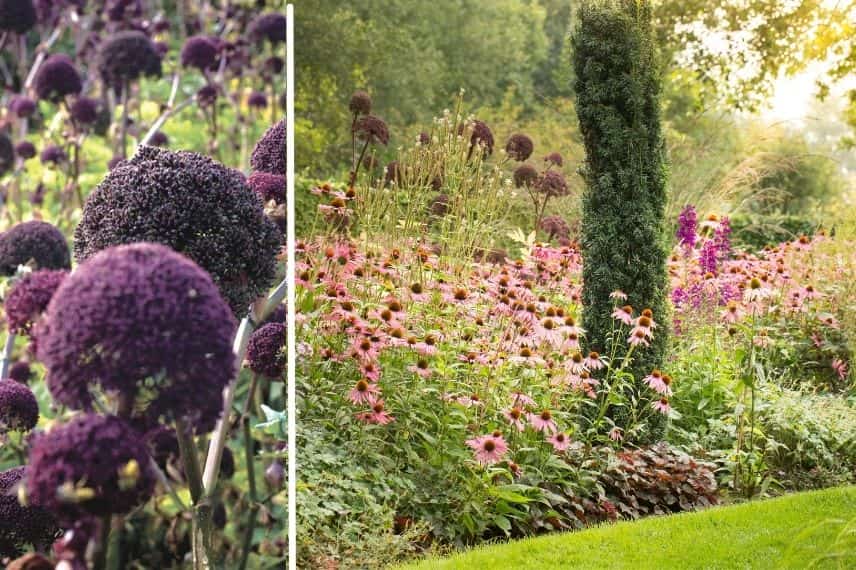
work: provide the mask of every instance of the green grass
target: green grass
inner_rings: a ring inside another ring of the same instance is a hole
[[[506,543],[486,545],[449,558],[428,560],[404,567],[411,570],[450,569],[605,569],[760,569],[856,568],[856,486],[783,496],[779,498],[670,516],[648,518],[638,521],[605,525],[577,532],[556,534]],[[848,532],[842,532],[848,522]]]

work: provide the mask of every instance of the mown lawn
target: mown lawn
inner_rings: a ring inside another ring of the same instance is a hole
[[[634,522],[625,522],[579,531],[480,547],[449,558],[427,560],[403,568],[414,570],[445,569],[539,569],[582,569],[750,569],[856,568],[856,486],[790,495],[774,499],[712,509],[702,512],[648,518]],[[848,532],[842,532],[849,521]]]

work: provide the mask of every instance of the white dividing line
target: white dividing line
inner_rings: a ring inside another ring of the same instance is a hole
[[[287,184],[287,223],[287,405],[288,441],[288,566],[290,570],[297,570],[297,515],[296,511],[297,467],[296,406],[296,341],[295,266],[296,262],[295,247],[295,207],[294,96],[295,77],[294,72],[294,8],[292,3],[286,6],[287,30],[286,78]]]

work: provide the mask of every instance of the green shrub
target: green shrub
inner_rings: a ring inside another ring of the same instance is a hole
[[[797,238],[802,235],[813,235],[819,228],[819,223],[805,216],[774,214],[767,215],[757,214],[739,214],[730,218],[734,245],[752,251],[760,250],[769,245],[775,245],[779,243]]]
[[[638,311],[649,307],[660,324],[650,349],[635,359],[632,369],[639,379],[662,364],[668,339],[667,328],[665,250],[663,244],[663,220],[666,197],[666,168],[659,112],[660,88],[650,28],[650,3],[632,0],[588,1],[580,9],[579,24],[573,38],[577,110],[586,150],[584,173],[587,185],[583,198],[583,218],[582,229],[584,326],[593,350],[604,350],[614,325],[611,316],[614,305],[609,293],[620,290],[627,294],[627,302]],[[656,439],[658,430],[653,430],[651,439]]]

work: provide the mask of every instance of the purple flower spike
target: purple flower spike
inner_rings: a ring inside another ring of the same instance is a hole
[[[676,236],[679,240],[679,243],[687,249],[691,249],[695,246],[697,238],[697,214],[695,208],[691,205],[687,205],[681,212],[678,219],[678,227]]]

